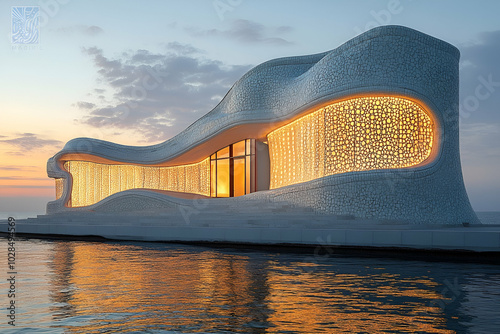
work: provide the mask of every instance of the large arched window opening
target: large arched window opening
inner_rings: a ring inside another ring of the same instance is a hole
[[[435,122],[431,113],[418,103],[405,97],[385,96],[356,97],[328,105],[297,119],[292,122],[273,131],[267,135],[269,145],[271,166],[271,174],[270,190],[320,178],[325,176],[349,172],[415,167],[428,161],[435,145]]]

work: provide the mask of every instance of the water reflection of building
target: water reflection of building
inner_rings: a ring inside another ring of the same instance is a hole
[[[159,326],[163,328],[202,328],[207,331],[214,330],[236,330],[252,323],[266,323],[267,312],[265,302],[267,291],[264,272],[260,269],[253,270],[245,256],[224,255],[213,251],[206,251],[194,254],[180,251],[170,252],[154,248],[102,243],[64,243],[54,248],[54,276],[52,297],[58,306],[54,312],[56,318],[104,314],[120,323],[126,320],[128,327],[137,330]],[[102,323],[102,317],[94,320],[90,319],[84,330],[89,333],[107,328]],[[113,329],[117,324],[111,320],[107,326]]]
[[[74,276],[74,243],[66,242],[55,242],[52,244],[51,259],[49,266],[53,274],[53,278],[50,287],[50,291],[51,297],[55,303],[56,307],[53,307],[54,313],[53,312],[54,319],[67,318],[75,315],[75,310],[76,306],[73,302],[73,294],[75,290],[75,286],[72,280]]]
[[[79,242],[55,242],[53,250],[53,280],[52,297],[56,305],[52,313],[64,325],[64,318],[81,317],[85,322],[65,327],[68,332],[95,333],[118,328],[139,331],[149,329],[188,330],[192,332],[238,332],[261,333],[284,332],[309,333],[318,331],[383,332],[410,331],[432,333],[452,333],[445,329],[447,320],[436,302],[448,297],[441,294],[441,284],[426,274],[400,274],[400,267],[382,268],[362,264],[322,262],[310,272],[301,270],[303,263],[285,261],[278,256],[249,253],[164,246]]]

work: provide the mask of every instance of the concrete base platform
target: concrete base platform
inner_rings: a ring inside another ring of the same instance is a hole
[[[202,214],[194,212],[182,212],[177,215],[162,213],[136,213],[123,215],[84,212],[80,213],[45,215],[16,221],[16,235],[61,236],[72,236],[76,237],[95,236],[118,240],[180,242],[211,242],[236,244],[319,246],[399,248],[407,249],[482,252],[500,252],[500,225],[419,225],[403,224],[392,221],[358,220],[348,216],[326,216],[309,213],[299,214],[276,213],[272,216],[255,214],[242,216],[227,214]]]

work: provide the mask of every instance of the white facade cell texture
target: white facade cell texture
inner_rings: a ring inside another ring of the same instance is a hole
[[[360,35],[331,51],[313,55],[275,59],[256,66],[239,80],[216,107],[175,137],[160,144],[146,147],[125,146],[88,138],[73,139],[48,162],[48,175],[56,180],[56,200],[48,203],[47,213],[148,211],[153,212],[179,207],[201,206],[211,212],[223,211],[238,214],[238,208],[288,207],[317,215],[416,224],[475,224],[479,222],[470,205],[463,181],[459,152],[458,104],[459,52],[454,46],[414,30],[399,26],[383,26]]]

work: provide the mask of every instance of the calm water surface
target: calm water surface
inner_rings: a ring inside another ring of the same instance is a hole
[[[16,328],[7,325],[7,281],[2,279],[1,286],[4,303],[0,333],[109,333],[114,332],[159,333],[385,333],[415,332],[426,333],[495,333],[500,331],[500,265],[426,261],[340,254],[333,249],[319,249],[293,253],[278,250],[262,251],[228,248],[213,248],[168,244],[117,242],[55,241],[31,239],[16,241]],[[0,239],[4,249],[6,254],[6,239]],[[7,268],[7,260],[3,259],[3,268]]]

